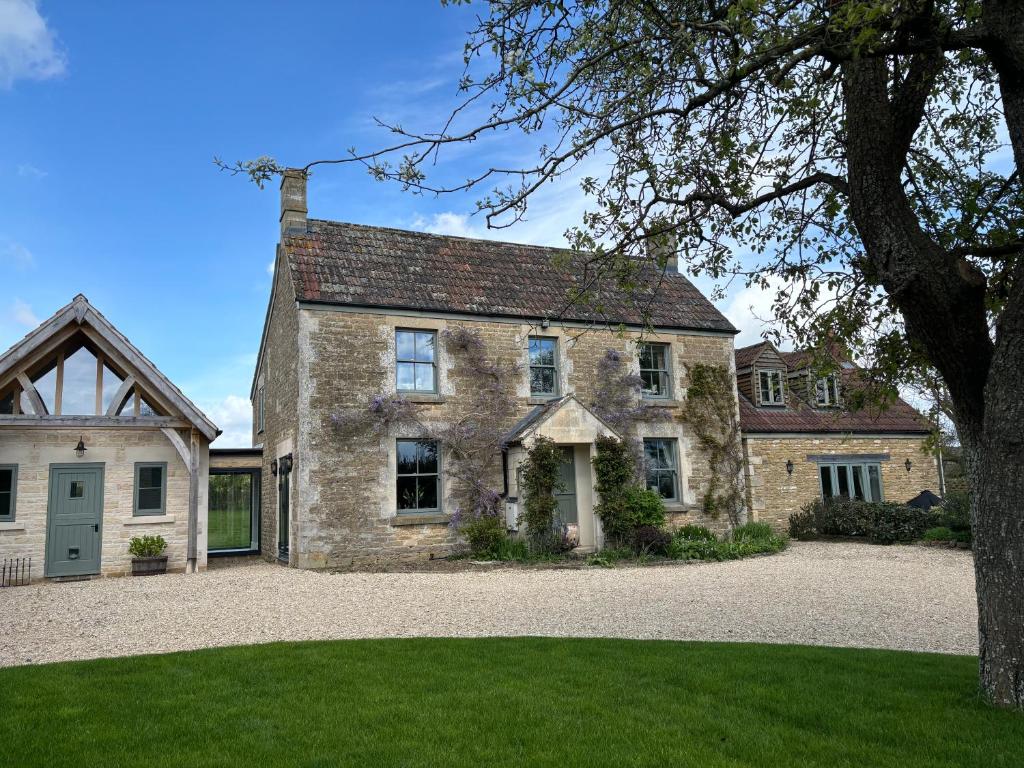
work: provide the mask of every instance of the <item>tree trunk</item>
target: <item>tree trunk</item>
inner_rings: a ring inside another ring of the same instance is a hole
[[[979,616],[979,668],[982,693],[998,706],[1024,709],[1024,366],[1024,259],[1017,266],[993,341],[987,322],[985,277],[964,260],[956,260],[923,231],[900,183],[906,152],[901,138],[913,133],[915,112],[895,108],[890,100],[886,63],[878,60],[846,63],[843,67],[851,215],[868,256],[865,275],[882,285],[904,317],[907,336],[923,350],[948,385],[966,458],[975,538],[975,567]],[[1014,88],[1013,78],[1000,83]]]

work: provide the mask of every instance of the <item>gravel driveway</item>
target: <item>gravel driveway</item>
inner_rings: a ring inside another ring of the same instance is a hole
[[[977,653],[973,567],[970,552],[917,547],[796,542],[783,554],[731,562],[638,568],[561,570],[505,569],[489,572],[435,573],[322,573],[294,570],[260,562],[191,575],[96,580],[0,590],[0,666],[288,640],[422,636],[589,636],[792,643],[887,648],[967,654]]]

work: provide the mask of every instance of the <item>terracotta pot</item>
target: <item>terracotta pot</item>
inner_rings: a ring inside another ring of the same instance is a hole
[[[133,576],[157,575],[166,573],[167,559],[166,554],[161,556],[145,557],[135,557],[132,561],[132,572]]]

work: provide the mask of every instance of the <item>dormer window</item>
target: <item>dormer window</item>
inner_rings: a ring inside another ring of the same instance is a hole
[[[815,401],[817,406],[822,407],[834,407],[839,405],[839,393],[838,378],[834,373],[817,379],[815,391]]]
[[[760,400],[761,405],[783,406],[784,402],[783,371],[775,369],[759,370],[759,378]]]

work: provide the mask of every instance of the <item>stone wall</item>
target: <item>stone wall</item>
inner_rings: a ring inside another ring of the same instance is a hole
[[[15,521],[0,524],[0,557],[33,557],[33,578],[44,575],[50,464],[104,464],[104,475],[101,574],[107,576],[131,573],[131,557],[128,552],[129,541],[133,536],[160,535],[168,542],[168,570],[185,571],[187,555],[189,477],[187,468],[166,437],[158,430],[130,429],[75,429],[33,428],[4,428],[0,433],[0,464],[18,465]],[[167,462],[166,515],[158,517],[133,517],[135,462]],[[206,568],[207,466],[204,450],[200,476],[198,564],[200,569]],[[78,460],[72,450],[81,436],[87,448],[86,456]]]
[[[886,501],[906,502],[925,489],[938,492],[938,470],[935,458],[922,452],[923,439],[919,436],[862,437],[804,436],[764,436],[748,435],[743,438],[747,469],[747,486],[750,494],[753,520],[769,522],[776,530],[787,531],[789,515],[821,496],[817,463],[807,460],[808,455],[831,454],[890,454],[890,460],[880,462],[883,494]],[[794,465],[793,475],[788,475],[785,465],[790,459]],[[904,464],[908,458],[912,463],[911,472],[907,472]]]
[[[262,508],[260,538],[260,550],[265,557],[272,559],[278,556],[278,479],[270,470],[271,462],[291,453],[298,462],[297,438],[299,391],[299,369],[298,346],[299,322],[293,286],[279,252],[269,323],[265,331],[266,339],[257,379],[257,400],[259,386],[265,387],[265,407],[264,430],[259,433],[254,401],[253,445],[263,445],[262,470]]]
[[[559,394],[575,393],[585,405],[594,400],[598,366],[608,349],[616,349],[635,362],[634,334],[556,326],[544,330],[522,323],[301,308],[299,312],[299,419],[295,474],[295,523],[293,531],[293,563],[301,567],[364,567],[382,561],[423,559],[448,553],[457,540],[444,515],[429,519],[396,515],[394,439],[420,436],[414,427],[393,428],[385,434],[362,433],[340,436],[331,416],[365,410],[375,395],[395,393],[395,328],[423,328],[438,332],[437,395],[409,396],[418,406],[420,419],[433,428],[471,415],[474,389],[480,384],[444,343],[443,330],[469,326],[481,334],[488,358],[519,361],[523,367],[516,384],[520,407],[501,428],[507,430],[541,400],[530,398],[527,369],[527,339],[531,334],[559,338]],[[680,450],[680,481],[684,497],[673,509],[673,522],[705,522],[698,509],[708,474],[706,463],[694,448],[688,428],[676,419],[687,384],[687,366],[699,361],[732,367],[732,336],[680,334],[647,335],[648,340],[670,343],[674,397],[664,404],[665,419],[641,426],[642,436],[677,437]],[[501,456],[496,454],[486,477],[495,490],[502,491]],[[460,490],[451,482],[443,482],[444,512],[450,513]]]

